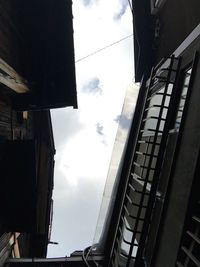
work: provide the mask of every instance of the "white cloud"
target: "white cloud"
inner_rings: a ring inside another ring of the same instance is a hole
[[[132,20],[131,15],[131,10],[127,9],[122,19],[117,22],[113,19],[115,15],[121,8],[120,1],[112,0],[102,0],[97,2],[99,3],[91,7],[93,8],[85,8],[81,5],[78,4],[78,0],[74,5],[73,13],[74,11],[74,26],[75,46],[75,50],[76,60],[91,53],[125,36],[130,34],[132,31],[132,25],[130,25]]]
[[[62,109],[52,110],[51,112],[53,127],[54,131],[54,135],[56,147],[56,149],[60,149],[61,146],[66,142],[73,137],[81,130],[85,127],[84,123],[80,121],[80,110],[76,110],[71,108],[64,108],[66,109]]]
[[[82,177],[79,182],[79,186],[74,188],[74,187],[67,191],[62,191],[62,194],[58,194],[59,201],[56,201],[54,205],[54,224],[58,226],[53,228],[52,237],[52,241],[58,241],[60,245],[52,247],[52,244],[49,248],[49,256],[63,256],[68,255],[75,250],[83,249],[88,246],[92,243],[96,225],[98,213],[101,201],[101,197],[99,195],[99,187],[101,186],[93,181],[87,181],[86,177]],[[95,200],[88,202],[88,198]],[[63,231],[63,227],[65,228]]]
[[[99,177],[105,177],[106,173],[106,168],[108,164],[109,157],[108,153],[111,148],[102,144],[99,137],[96,133],[96,129],[92,127],[88,127],[82,131],[69,141],[64,146],[62,150],[62,156],[58,166],[67,180],[70,186],[78,186],[79,180],[82,176],[86,177],[90,180],[94,180],[98,181]]]

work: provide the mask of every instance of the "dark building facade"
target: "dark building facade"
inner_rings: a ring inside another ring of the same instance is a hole
[[[0,149],[1,153],[0,160],[0,267],[8,257],[18,258],[29,257],[46,257],[48,244],[50,240],[53,206],[52,198],[55,148],[51,121],[50,108],[56,108],[70,106],[77,108],[73,35],[72,14],[72,1],[64,1],[45,0],[39,1],[9,0],[0,2],[0,104]]]
[[[74,52],[72,14],[72,1],[36,0],[27,1],[23,0],[15,1],[10,0],[6,1],[1,1],[0,6],[1,15],[0,20],[0,36],[1,40],[0,51],[0,81],[6,95],[12,95],[12,103],[14,108],[20,110],[37,110],[70,106],[77,107]]]
[[[46,257],[48,243],[50,240],[50,235],[53,206],[52,197],[53,185],[54,163],[55,148],[53,138],[50,111],[44,111],[23,113],[14,111],[10,112],[11,107],[2,102],[1,105],[1,124],[3,124],[3,128],[0,141],[1,145],[1,151],[0,168],[1,172],[0,181],[1,185],[0,192],[0,266],[5,259],[9,257]]]
[[[193,266],[200,266],[200,253],[199,230],[200,226],[199,191],[199,154],[200,150],[199,133],[199,114],[200,84],[199,75],[200,65],[199,61],[200,43],[200,6],[199,1],[173,1],[169,0],[163,1],[140,1],[134,0],[133,5],[134,28],[135,38],[135,80],[141,84],[134,117],[123,164],[121,171],[121,180],[117,195],[117,204],[113,210],[113,219],[111,223],[107,241],[107,265],[112,266],[150,266],[154,267]]]

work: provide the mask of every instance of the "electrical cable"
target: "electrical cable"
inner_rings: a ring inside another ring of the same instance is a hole
[[[89,249],[86,256],[86,260],[87,260],[89,255],[91,254],[92,260],[94,263],[96,267],[100,266],[99,265],[93,258],[93,254],[90,252],[92,252],[92,248],[93,250],[97,245],[98,244],[93,244]]]
[[[100,52],[113,46],[133,36],[133,34],[131,34],[123,38],[118,40],[118,41],[112,43],[106,46],[91,53],[86,56],[83,57],[75,61],[75,63],[77,63],[86,59],[89,57],[90,57]]]
[[[85,258],[85,253],[90,250],[91,246],[88,246],[90,247],[85,248],[82,253],[82,258],[84,262],[87,267],[91,267],[88,262],[86,256]]]
[[[88,261],[88,257],[91,256],[91,260],[95,265],[96,267],[100,267],[101,265],[93,259],[93,254],[91,253],[93,249],[97,246],[97,244],[93,244],[93,245],[86,248],[82,251],[82,258],[84,262],[87,267],[91,267],[91,266]]]
[[[130,0],[127,0],[129,4],[129,6],[131,10],[131,11],[133,15],[133,10]]]

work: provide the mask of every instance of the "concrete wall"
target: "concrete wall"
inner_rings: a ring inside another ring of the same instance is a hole
[[[169,55],[173,53],[176,49],[184,40],[190,33],[200,22],[200,0],[189,0],[191,1],[183,0],[167,0],[162,8],[158,12],[156,16],[158,18],[160,26],[159,36],[155,39],[156,49],[156,60],[157,62],[164,57]]]

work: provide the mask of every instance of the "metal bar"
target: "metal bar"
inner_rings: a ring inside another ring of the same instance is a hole
[[[159,146],[160,144],[161,143],[156,143],[155,141],[155,143],[152,141],[139,140],[138,143],[141,144],[152,144],[153,145],[154,144]]]
[[[132,233],[141,234],[141,231],[136,230],[132,229],[126,225],[126,222],[125,224],[125,228],[126,230],[131,232]],[[123,219],[124,221],[124,218]]]
[[[28,263],[33,263],[40,264],[40,266],[49,266],[49,264],[53,264],[53,266],[74,266],[80,264],[80,266],[85,266],[82,259],[82,256],[76,256],[72,257],[68,257],[52,258],[8,258],[5,264],[10,264],[12,266],[23,264],[25,267],[27,264]],[[87,259],[89,261],[87,262],[97,261],[101,261],[104,259],[103,255],[94,255],[90,256],[90,254]]]
[[[200,223],[200,218],[199,218],[196,216],[192,216],[192,220],[193,218],[196,222]]]
[[[142,194],[143,192],[135,189],[131,184],[128,185],[135,193]],[[143,193],[148,196],[149,196],[149,193],[147,192]]]
[[[184,247],[181,247],[182,251],[184,251],[187,256],[196,264],[196,266],[200,267],[200,261],[196,259],[196,258],[189,250]]]
[[[136,151],[136,154],[141,155],[146,157],[151,156],[151,154],[138,151]],[[154,155],[152,156],[157,158],[158,156],[159,155]]]
[[[131,242],[126,240],[123,236],[123,242],[129,245],[131,245]],[[133,245],[138,247],[138,244],[134,243],[135,244]]]
[[[145,111],[147,111],[153,108],[161,108],[161,107],[161,105],[155,104],[152,105],[145,109]],[[168,109],[170,107],[168,106],[163,106],[162,108],[164,109]]]
[[[144,181],[148,181],[146,182],[150,185],[145,188],[149,191],[149,188],[147,187],[151,186],[152,179],[148,180],[147,180],[144,178],[138,178],[140,177],[135,174],[135,173],[131,173],[132,179],[137,182],[139,182],[139,184],[143,186],[144,185]],[[152,170],[153,172],[155,171],[153,170]],[[142,181],[142,185],[141,183]]]
[[[148,101],[152,99],[155,95],[159,95],[163,96],[164,94],[165,93],[161,93],[156,91],[155,92],[151,94],[151,96],[146,100]],[[169,96],[170,98],[171,94],[167,93],[166,93],[165,96]]]
[[[152,132],[157,134],[158,133],[162,134],[164,132],[161,130],[149,128],[147,128],[140,131],[143,133],[148,132]],[[157,119],[160,120],[160,119],[161,118]],[[160,127],[160,124],[159,125]],[[153,144],[154,144],[154,143],[153,142]]]
[[[144,177],[140,176],[134,172],[135,173],[130,173],[130,174],[133,178],[134,179],[143,180],[143,178]]]
[[[195,241],[196,241],[196,244],[197,242],[200,246],[200,239],[195,235],[189,231],[185,232]]]
[[[147,169],[148,167],[149,166],[140,165],[139,163],[135,162],[133,162],[133,166],[134,165],[139,168],[143,169]],[[152,167],[149,169],[154,170],[155,170],[155,167]],[[142,179],[140,176],[139,179]]]
[[[159,70],[164,71],[169,71],[169,70],[169,68],[162,68]],[[170,71],[173,72],[177,72],[177,69],[171,69]]]
[[[149,116],[151,117],[147,117],[147,118],[143,120],[145,122],[151,119],[156,119],[157,121],[158,117],[154,116]],[[161,120],[166,121],[166,119],[165,118],[161,118]]]
[[[126,195],[126,197],[131,205],[141,208],[141,206],[143,208],[147,208],[147,206],[146,205],[142,205],[142,206],[140,204],[134,203],[128,195]],[[138,220],[138,217],[137,218]]]
[[[146,180],[144,178],[140,178],[138,175],[136,178],[136,173],[134,173],[130,175],[132,176],[134,181],[138,182],[139,181],[143,182]],[[151,180],[148,180],[148,183],[151,183]]]
[[[127,258],[129,258],[128,255],[122,252],[120,254],[123,256]],[[130,257],[131,259],[135,259],[135,257],[133,256]]]
[[[128,217],[130,217],[132,219],[136,220],[137,218],[137,217],[130,214],[127,208],[128,207],[124,207],[125,210]],[[145,218],[139,218],[140,221],[144,221]]]

